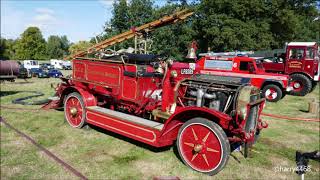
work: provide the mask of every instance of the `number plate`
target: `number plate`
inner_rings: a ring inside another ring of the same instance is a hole
[[[193,69],[181,69],[181,74],[193,74]]]

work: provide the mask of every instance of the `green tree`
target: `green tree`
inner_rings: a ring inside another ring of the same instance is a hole
[[[128,20],[129,24],[130,27],[134,27],[142,25],[153,20],[152,18],[153,10],[153,2],[149,0],[132,0],[129,6],[129,16]]]
[[[109,27],[111,23],[112,32],[113,31],[117,33],[120,33],[129,29],[130,28],[129,21],[129,8],[127,2],[127,0],[120,0],[118,1],[114,1],[113,6],[113,16],[109,25],[109,23],[106,23],[106,28],[111,28]]]
[[[8,39],[1,38],[0,41],[0,59],[3,60],[14,59],[15,57],[15,51],[14,47],[16,43],[16,40]]]
[[[79,41],[78,43],[72,44],[69,48],[69,52],[72,54],[74,54],[80,51],[82,51],[86,50],[93,45],[91,44],[93,43],[91,43],[87,41]]]
[[[22,33],[21,37],[17,42],[16,47],[15,45],[16,53],[16,58],[22,60],[30,59],[41,60],[46,59],[46,43],[39,28],[35,27],[29,27]]]
[[[70,43],[66,35],[64,35],[60,37],[61,44],[62,46],[61,47],[64,52],[63,54],[65,55],[69,55],[70,54],[69,51]]]
[[[316,18],[320,17],[319,9],[317,9],[317,0],[274,0],[266,3],[269,8],[269,15],[271,19],[270,23],[271,27],[271,31],[273,35],[276,40],[276,47],[282,47],[285,42],[296,41],[317,41],[317,35],[320,31],[319,18],[317,21]]]
[[[64,50],[61,48],[63,47],[62,42],[59,36],[55,36],[51,35],[53,36],[49,36],[46,48],[47,53],[48,57],[48,58],[53,59],[57,59],[58,57],[58,59],[62,58],[64,54]]]

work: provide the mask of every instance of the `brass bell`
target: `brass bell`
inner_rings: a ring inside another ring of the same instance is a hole
[[[191,59],[196,59],[197,58],[195,50],[192,46],[191,48],[188,49],[188,53],[186,57],[186,58]]]

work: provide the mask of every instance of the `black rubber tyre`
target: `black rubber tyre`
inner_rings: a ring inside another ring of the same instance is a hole
[[[230,152],[230,144],[225,133],[221,127],[217,124],[204,118],[193,118],[182,125],[179,131],[176,143],[176,145],[179,155],[184,163],[186,165],[196,171],[210,175],[216,174],[222,170],[225,166],[229,158]],[[215,147],[215,148],[220,150],[215,151],[209,147],[214,145],[212,144],[217,144],[219,148]],[[202,170],[201,168],[197,168],[198,165],[202,166],[203,164],[206,165],[208,169]],[[202,150],[196,152],[195,148],[200,145]],[[199,133],[198,136],[194,135],[190,137],[190,131],[196,134]],[[187,136],[188,142],[184,142]],[[186,151],[187,148],[191,149],[191,151]],[[190,161],[190,155],[192,155],[192,159]],[[205,144],[199,144],[199,142]],[[207,132],[202,131],[206,130]],[[203,147],[207,147],[203,149]]]
[[[310,93],[313,92],[316,87],[318,83],[319,82],[313,81],[312,82],[312,87]]]
[[[86,124],[86,111],[84,102],[81,95],[79,93],[75,92],[71,93],[64,99],[64,106],[65,118],[69,125],[75,128],[81,128],[85,126]],[[74,110],[74,114],[72,113],[72,109]],[[75,108],[76,110],[73,109]]]
[[[278,85],[273,84],[269,84],[269,85],[264,86],[262,90],[262,94],[261,94],[264,99],[265,97],[267,101],[272,102],[276,102],[280,100],[282,98],[283,94],[282,90],[281,89]]]
[[[290,92],[291,95],[300,96],[304,96],[310,92],[311,92],[312,87],[312,83],[310,79],[306,76],[302,74],[294,74],[290,76],[291,78],[291,82],[294,89],[295,90],[291,91]],[[295,85],[296,82],[301,84],[299,85],[303,87],[301,87],[297,88]]]

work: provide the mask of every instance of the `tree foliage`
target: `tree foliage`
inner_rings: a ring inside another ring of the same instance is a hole
[[[16,58],[22,60],[30,59],[41,60],[46,59],[46,43],[39,28],[35,27],[29,27],[22,33],[21,37],[17,42],[15,46]]]
[[[165,53],[180,58],[186,55],[189,44],[194,40],[198,41],[200,51],[205,52],[210,48],[213,51],[256,50],[260,50],[282,48],[285,42],[296,41],[320,41],[317,32],[320,32],[319,11],[316,7],[316,0],[272,0],[268,1],[254,0],[204,0],[200,1],[196,0],[192,1],[180,0],[167,0],[168,3],[162,7],[157,7],[153,5],[152,1],[146,0],[132,0],[128,4],[126,0],[119,0],[114,3],[114,8],[112,20],[106,23],[108,29],[104,38],[110,37],[121,32],[128,30],[133,26],[138,26],[159,18],[166,14],[172,14],[176,9],[189,8],[196,12],[192,17],[187,19],[185,22],[164,27],[152,32],[153,45],[152,49],[154,53]],[[122,48],[133,43],[122,43]]]
[[[13,59],[15,58],[15,51],[14,46],[16,42],[16,40],[8,39],[1,38],[0,41],[0,60],[4,60]]]
[[[91,43],[87,41],[79,41],[78,43],[72,44],[69,48],[69,52],[72,54],[74,54],[80,51],[83,51],[87,49],[91,46],[92,46],[92,43]]]
[[[53,36],[49,36],[46,48],[47,54],[49,59],[59,59],[63,57],[63,56],[68,54],[69,42],[66,36],[58,37],[60,36],[55,36],[51,35]]]

